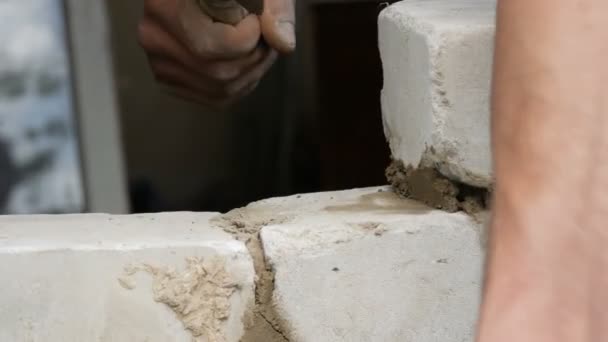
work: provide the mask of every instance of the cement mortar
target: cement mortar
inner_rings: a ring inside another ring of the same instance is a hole
[[[282,321],[272,305],[275,275],[272,269],[267,265],[259,235],[261,228],[267,225],[284,223],[290,220],[289,215],[282,215],[277,208],[270,207],[258,207],[251,206],[238,209],[212,219],[211,222],[233,236],[238,240],[244,242],[253,258],[256,275],[256,301],[252,316],[246,324],[246,332],[241,342],[289,342],[286,323]]]
[[[405,167],[402,161],[394,160],[386,171],[386,175],[389,182],[400,196],[420,201],[432,207],[450,212],[456,212],[461,210],[473,215],[483,211],[488,207],[489,200],[489,190],[482,188],[477,188],[451,180],[444,176],[434,168],[425,166],[415,168],[411,166]]]

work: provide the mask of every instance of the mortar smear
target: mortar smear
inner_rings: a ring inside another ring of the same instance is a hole
[[[394,160],[386,171],[386,175],[389,182],[398,194],[404,197],[420,201],[432,207],[450,212],[464,211],[469,214],[474,215],[486,209],[488,200],[488,190],[474,187],[448,179],[432,167],[423,167],[415,168],[411,166],[404,166],[403,162]]]
[[[230,316],[230,297],[239,289],[239,285],[231,280],[230,274],[226,271],[225,262],[222,258],[214,257],[205,259],[192,257],[186,259],[187,266],[183,271],[179,272],[173,268],[144,265],[139,267],[130,266],[124,270],[127,277],[143,270],[153,276],[153,293],[155,301],[166,305],[173,311],[184,326],[193,336],[193,342],[227,342],[222,329],[224,324]]]

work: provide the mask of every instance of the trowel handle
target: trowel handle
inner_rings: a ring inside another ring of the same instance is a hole
[[[235,0],[194,0],[197,1],[202,11],[214,20],[222,23],[234,25],[238,24],[241,20],[247,16],[248,11]]]

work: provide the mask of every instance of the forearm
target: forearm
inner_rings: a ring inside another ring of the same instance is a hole
[[[592,334],[606,328],[599,336],[605,336],[608,330],[603,312],[608,299],[605,294],[608,244],[608,238],[604,230],[608,221],[608,57],[608,25],[603,14],[608,13],[608,2],[601,0],[499,0],[492,112],[496,184],[493,219],[480,338],[482,342],[513,341],[573,341],[592,340]]]

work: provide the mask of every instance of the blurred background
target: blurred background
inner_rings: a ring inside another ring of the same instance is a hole
[[[345,189],[385,184],[384,171],[390,160],[383,133],[379,98],[382,85],[382,72],[378,53],[376,19],[382,5],[375,1],[319,0],[298,2],[298,49],[296,54],[280,59],[254,93],[228,112],[213,112],[163,93],[152,77],[144,54],[137,44],[135,34],[144,0],[118,0],[3,0],[0,4],[0,210],[4,214],[97,212],[226,211],[259,199],[298,193]]]

